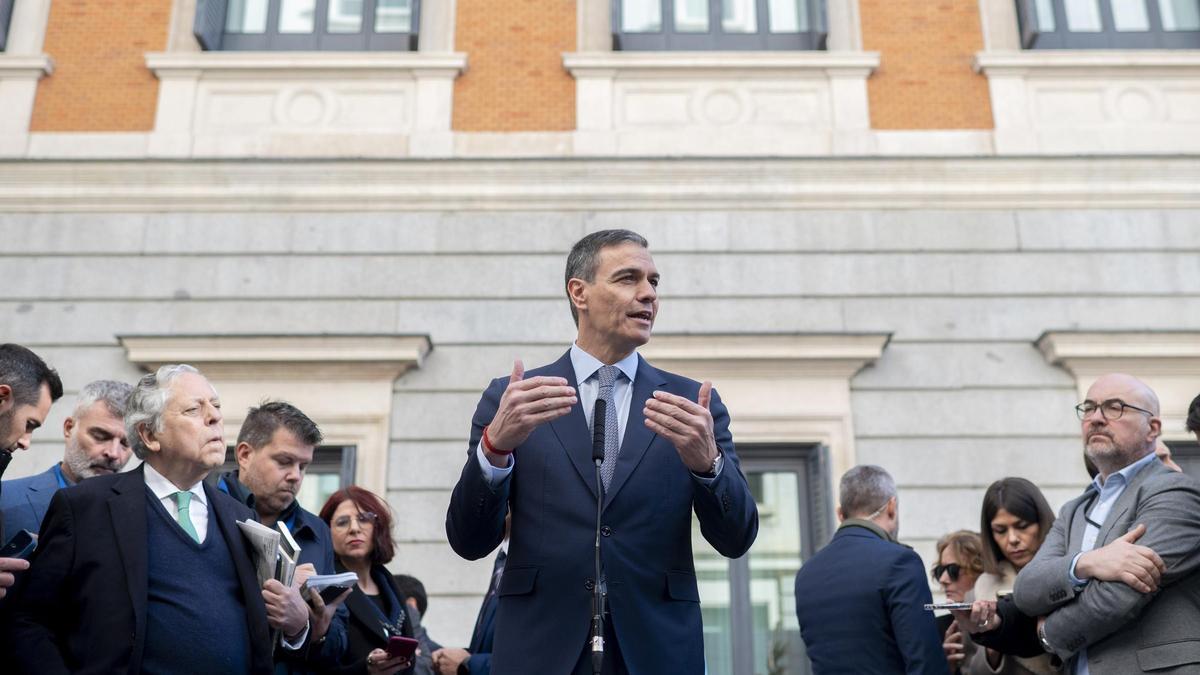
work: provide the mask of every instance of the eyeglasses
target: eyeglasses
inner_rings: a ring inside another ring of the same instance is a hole
[[[372,526],[376,523],[378,517],[374,512],[359,512],[353,517],[361,527]],[[332,522],[332,526],[337,529],[348,529],[351,523],[351,516],[345,515],[337,518]]]
[[[1154,418],[1155,413],[1124,402],[1119,399],[1109,399],[1099,403],[1085,401],[1074,407],[1079,418],[1083,420],[1090,416],[1097,408],[1101,411],[1103,418],[1109,421],[1114,421],[1121,418],[1126,408],[1130,408]]]
[[[961,571],[961,566],[957,563],[950,563],[943,565],[936,565],[931,569],[932,578],[936,581],[940,580],[943,573],[947,574],[951,582],[957,582]]]

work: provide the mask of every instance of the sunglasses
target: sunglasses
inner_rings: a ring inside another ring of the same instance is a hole
[[[943,573],[947,574],[951,582],[958,581],[961,570],[961,566],[956,563],[951,563],[944,565],[937,565],[933,567],[931,571],[932,577],[935,581],[939,580]]]

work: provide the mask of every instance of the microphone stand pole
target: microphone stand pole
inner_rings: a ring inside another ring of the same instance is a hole
[[[601,474],[601,466],[604,460],[605,451],[604,446],[605,434],[606,402],[598,398],[595,405],[593,417],[593,459],[595,467],[597,494],[597,509],[594,545],[595,577],[592,602],[591,655],[593,675],[600,675],[604,656],[604,630],[605,596],[601,591],[601,562],[600,553],[602,506],[604,498],[604,491]]]

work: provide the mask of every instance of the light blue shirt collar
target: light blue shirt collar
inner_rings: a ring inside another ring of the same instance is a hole
[[[1116,472],[1110,475],[1102,485],[1099,473],[1093,480],[1093,485],[1098,492],[1102,492],[1106,485],[1111,490],[1114,486],[1111,482],[1115,479],[1119,478],[1116,484],[1123,485],[1127,485],[1138,472],[1157,458],[1154,452],[1150,452],[1144,457]]]
[[[577,384],[583,383],[595,374],[605,364],[573,343],[570,350],[570,356]],[[635,381],[638,364],[638,355],[636,350],[621,360],[614,364],[626,377],[631,384]]]

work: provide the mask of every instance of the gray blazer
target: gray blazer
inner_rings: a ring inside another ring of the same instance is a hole
[[[1106,545],[1141,523],[1148,529],[1137,543],[1149,547],[1161,556],[1167,568],[1157,593],[1141,594],[1123,583],[1092,580],[1079,591],[1071,585],[1068,574],[1073,557],[1080,552],[1083,533],[1086,528],[1085,514],[1098,492],[1092,487],[1065,505],[1037,555],[1018,575],[1013,597],[1019,610],[1030,616],[1046,615],[1045,634],[1054,651],[1067,663],[1086,645],[1090,675],[1123,675],[1146,672],[1175,674],[1200,673],[1200,484],[1192,477],[1166,469],[1157,458],[1136,474],[1111,509],[1097,536],[1096,548]]]
[[[4,481],[0,494],[0,510],[3,516],[3,530],[7,536],[12,537],[23,528],[37,534],[54,492],[60,488],[52,466],[44,472],[24,478]]]

